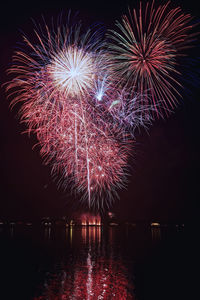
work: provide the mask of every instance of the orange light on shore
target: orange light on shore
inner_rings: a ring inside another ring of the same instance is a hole
[[[82,226],[100,226],[102,225],[101,221],[101,217],[98,213],[98,215],[93,215],[90,213],[86,213],[81,215],[80,220],[82,222],[80,222]]]

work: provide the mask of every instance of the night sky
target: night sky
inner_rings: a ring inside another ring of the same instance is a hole
[[[148,132],[142,131],[136,135],[130,174],[127,189],[119,192],[120,200],[116,200],[112,209],[121,220],[159,220],[168,222],[181,221],[189,221],[198,216],[197,208],[199,184],[198,176],[199,164],[199,116],[200,106],[199,91],[197,87],[192,89],[192,96],[188,97],[184,96],[183,102],[168,119],[156,121]],[[1,115],[0,120],[0,159],[1,173],[0,185],[1,189],[0,212],[0,218],[33,218],[43,216],[56,216],[69,215],[73,209],[78,209],[78,200],[71,195],[70,189],[57,191],[56,183],[51,179],[50,166],[42,165],[42,159],[39,154],[39,148],[31,149],[37,141],[34,136],[29,137],[25,134],[21,134],[26,128],[19,121],[17,117],[18,106],[11,112],[9,108],[9,102],[2,87],[1,92],[0,111]],[[7,82],[5,71],[11,62],[11,57],[18,43],[22,41],[22,31],[31,37],[33,26],[32,19],[41,21],[41,14],[48,21],[52,15],[55,19],[61,12],[65,15],[71,7],[72,12],[79,11],[80,17],[86,25],[96,22],[104,23],[106,28],[114,25],[115,19],[120,17],[121,13],[126,11],[127,4],[131,3],[135,7],[138,1],[64,1],[37,1],[23,3],[23,1],[7,2],[1,12],[0,23],[0,37],[1,83]],[[198,17],[198,1],[171,1],[175,6],[180,5],[184,11]]]

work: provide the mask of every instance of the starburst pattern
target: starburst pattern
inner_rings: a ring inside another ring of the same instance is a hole
[[[14,57],[14,62],[9,72],[17,76],[7,85],[7,90],[14,93],[13,105],[19,102],[23,103],[20,110],[21,121],[26,123],[28,134],[32,132],[36,134],[41,148],[40,152],[46,164],[51,164],[53,174],[60,174],[61,178],[60,182],[67,186],[70,182],[71,188],[82,195],[82,199],[87,199],[89,206],[99,206],[110,202],[117,189],[124,186],[130,142],[124,132],[113,121],[112,115],[105,104],[101,106],[96,105],[98,86],[97,82],[105,84],[108,80],[103,76],[105,67],[107,63],[100,46],[90,42],[89,36],[93,35],[89,32],[78,38],[76,31],[74,41],[72,37],[74,28],[70,33],[70,39],[66,38],[69,28],[65,32],[65,40],[59,31],[56,36],[52,36],[47,27],[47,40],[45,44],[38,33],[39,45],[34,46],[25,38],[26,43],[34,50],[34,55],[29,56],[23,51],[18,51]],[[84,39],[85,44],[79,42]],[[104,93],[102,89],[102,98]]]
[[[163,110],[167,114],[173,109],[178,100],[180,83],[175,76],[179,74],[177,68],[178,58],[182,56],[193,38],[190,25],[191,15],[183,14],[180,8],[169,9],[169,2],[155,9],[153,0],[151,6],[147,3],[144,9],[140,3],[139,13],[134,9],[129,12],[129,16],[123,16],[122,23],[117,22],[118,31],[110,31],[108,46],[101,34],[101,30],[89,30],[82,34],[81,24],[62,26],[58,26],[56,30],[50,30],[45,23],[45,33],[36,30],[37,43],[32,43],[24,36],[24,41],[28,49],[17,50],[13,58],[13,63],[7,72],[13,75],[13,79],[7,83],[7,92],[12,99],[11,106],[21,103],[19,113],[21,120],[27,127],[27,134],[35,133],[37,137],[41,155],[45,163],[51,165],[53,174],[59,177],[59,185],[66,187],[70,185],[71,189],[80,195],[80,198],[91,206],[103,207],[105,204],[109,206],[118,189],[124,187],[126,183],[129,156],[136,129],[143,127],[147,129],[152,123],[156,116],[163,117]]]
[[[170,9],[170,1],[156,8],[152,0],[152,4],[148,3],[143,7],[141,1],[139,11],[135,9],[129,11],[129,15],[123,15],[122,22],[116,22],[117,30],[110,31],[109,37],[111,41],[109,46],[112,57],[111,67],[116,77],[116,80],[120,81],[123,86],[127,86],[131,89],[133,94],[136,92],[144,96],[140,98],[141,105],[145,104],[152,103],[158,115],[161,108],[160,104],[158,109],[157,102],[162,103],[163,108],[167,114],[178,104],[177,96],[180,96],[179,90],[181,85],[177,78],[178,72],[176,67],[178,58],[183,55],[185,48],[189,47],[193,37],[190,31],[192,27],[190,24],[191,18],[190,14],[184,14],[179,7]]]

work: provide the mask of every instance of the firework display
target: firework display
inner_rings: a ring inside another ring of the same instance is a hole
[[[186,38],[186,34],[190,28],[189,24],[190,16],[182,14],[179,8],[167,12],[168,4],[161,6],[155,11],[153,2],[152,6],[147,5],[144,12],[140,3],[139,15],[134,9],[130,17],[123,16],[122,24],[116,23],[120,32],[112,31],[109,35],[109,44],[99,34],[98,30],[93,32],[89,30],[83,33],[81,25],[67,25],[51,31],[45,24],[45,34],[35,31],[37,42],[32,44],[25,36],[24,40],[28,49],[18,50],[13,57],[13,63],[7,72],[15,76],[7,85],[7,92],[12,98],[11,106],[21,103],[20,113],[21,121],[27,125],[27,132],[36,134],[44,162],[51,165],[53,174],[59,176],[59,185],[68,186],[81,195],[81,199],[88,202],[89,206],[102,206],[111,202],[118,189],[125,185],[128,166],[128,161],[135,130],[140,127],[148,128],[156,116],[162,115],[162,108],[168,111],[174,107],[177,101],[176,96],[179,91],[175,88],[180,84],[176,79],[176,57],[181,54],[190,41],[190,36]]]
[[[108,84],[109,73],[106,80],[104,74],[104,69],[107,64],[101,49],[101,45],[91,43],[92,35],[89,31],[82,35],[77,34],[78,29],[73,27],[71,29],[67,28],[64,32],[51,35],[47,27],[47,40],[43,41],[37,32],[39,43],[36,47],[25,38],[26,42],[34,52],[32,57],[19,50],[14,57],[14,63],[9,72],[17,75],[7,86],[8,91],[14,91],[15,95],[12,105],[22,101],[20,112],[21,121],[26,123],[29,133],[36,133],[41,148],[40,152],[46,164],[51,164],[53,173],[62,175],[60,181],[65,187],[69,183],[74,190],[82,195],[82,199],[87,199],[90,206],[109,203],[117,188],[122,187],[125,182],[125,176],[130,144],[128,136],[122,128],[115,123],[112,114],[112,99],[109,100],[110,109],[106,100],[101,102],[99,97],[99,87],[97,83],[101,86],[102,97],[104,98],[103,86]]]
[[[116,79],[124,86],[128,86],[131,90],[134,96],[135,91],[141,95],[139,106],[150,103],[153,105],[158,116],[162,110],[167,114],[178,104],[177,96],[181,96],[179,91],[181,85],[177,78],[180,74],[176,67],[178,62],[178,59],[184,55],[184,50],[189,47],[194,36],[191,32],[191,15],[183,13],[180,7],[170,9],[168,1],[166,4],[161,5],[156,8],[153,0],[152,2],[142,6],[142,2],[140,2],[139,10],[133,9],[129,9],[129,15],[123,15],[121,22],[116,22],[117,29],[109,32],[110,43],[109,47],[112,58],[111,66]]]

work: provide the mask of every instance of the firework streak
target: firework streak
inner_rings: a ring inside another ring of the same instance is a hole
[[[152,103],[158,116],[160,114],[161,108],[166,114],[178,104],[177,96],[180,96],[179,90],[181,85],[177,78],[180,74],[176,67],[179,59],[184,55],[184,50],[189,47],[194,38],[194,34],[191,34],[191,16],[183,13],[179,7],[171,9],[169,7],[170,2],[160,6],[156,9],[154,5],[154,1],[148,3],[143,7],[140,1],[139,12],[135,9],[129,11],[129,15],[124,15],[121,22],[116,22],[117,30],[111,30],[108,35],[110,39],[110,53],[113,58],[111,62],[113,73],[123,86],[129,86],[133,94],[136,92],[140,94],[140,105],[147,103]]]
[[[24,36],[24,41],[30,50],[17,51],[13,57],[13,63],[8,72],[15,76],[7,85],[7,91],[12,98],[11,106],[21,103],[20,113],[21,121],[26,124],[28,133],[35,133],[39,142],[41,155],[46,164],[51,164],[53,174],[60,175],[59,184],[70,187],[92,206],[102,207],[110,204],[117,189],[123,187],[126,182],[128,159],[135,130],[139,127],[148,127],[155,118],[155,111],[159,116],[163,107],[167,110],[175,105],[178,81],[173,76],[176,72],[176,58],[187,45],[190,40],[185,38],[190,26],[185,26],[189,21],[191,16],[181,14],[180,9],[173,9],[167,13],[168,4],[161,6],[156,10],[147,4],[144,13],[140,5],[139,16],[134,9],[132,15],[123,17],[123,24],[117,23],[120,33],[112,32],[109,36],[113,44],[107,45],[97,30],[93,32],[89,30],[83,34],[80,24],[71,26],[67,25],[65,29],[58,28],[51,31],[45,24],[45,33],[35,32],[37,43],[33,44]]]
[[[14,79],[9,83],[7,89],[15,94],[12,105],[22,101],[20,112],[21,121],[26,123],[29,133],[36,133],[41,149],[41,154],[47,164],[51,163],[53,173],[60,173],[64,184],[67,178],[72,187],[82,195],[82,199],[87,199],[90,205],[100,205],[111,200],[113,192],[118,188],[123,186],[125,181],[125,173],[129,151],[129,141],[128,136],[118,123],[114,121],[111,107],[113,99],[109,99],[109,103],[103,100],[104,89],[108,84],[108,78],[103,77],[104,69],[107,64],[100,46],[91,42],[92,36],[91,32],[78,36],[79,28],[66,29],[64,33],[59,31],[52,36],[46,27],[48,39],[44,40],[36,33],[40,43],[36,46],[30,43],[28,39],[24,38],[28,46],[32,49],[33,55],[29,56],[23,51],[16,52],[13,65],[8,72],[16,75]]]

